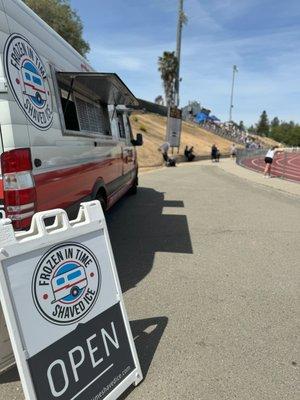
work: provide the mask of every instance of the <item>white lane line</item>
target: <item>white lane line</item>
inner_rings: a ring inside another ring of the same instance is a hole
[[[297,156],[291,157],[289,158],[287,162],[289,163],[287,164],[294,166],[292,167],[297,167],[292,164],[290,163],[295,160],[299,160],[300,162],[300,158],[299,155],[295,155]],[[298,168],[300,167],[299,163],[296,164]]]
[[[249,159],[244,161],[248,161],[248,163],[246,162],[243,164],[247,167],[251,168],[251,165],[252,164],[256,168],[253,170],[259,171],[263,171],[264,169],[263,159],[261,158],[256,158],[252,159]],[[300,175],[298,174],[299,170],[299,169],[294,170],[294,168],[290,166],[289,167],[284,173],[284,176],[294,178],[296,178],[296,181],[300,181],[299,180]],[[281,176],[283,172],[283,166],[280,165],[276,162],[280,160],[275,160],[274,164],[272,166],[272,173],[275,173],[279,175],[277,176]],[[249,164],[249,160],[251,163],[249,166]],[[295,175],[292,173],[296,173]]]

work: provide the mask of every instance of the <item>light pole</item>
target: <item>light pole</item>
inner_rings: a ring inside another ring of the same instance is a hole
[[[185,0],[179,0],[178,18],[177,31],[177,37],[176,52],[176,56],[178,64],[177,71],[177,75],[175,81],[175,103],[178,108],[179,105],[179,92],[180,72],[180,63],[181,49],[181,45],[182,27],[186,20],[186,18],[183,11],[183,1]]]
[[[231,97],[230,103],[229,118],[229,122],[233,121],[232,120],[232,116],[233,102],[234,83],[235,81],[235,75],[238,71],[238,69],[236,65],[233,65],[233,73],[232,80]]]

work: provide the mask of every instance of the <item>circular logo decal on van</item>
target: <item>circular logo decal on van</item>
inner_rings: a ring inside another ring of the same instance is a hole
[[[15,99],[22,110],[31,123],[40,130],[47,130],[51,126],[53,119],[53,112],[51,94],[45,68],[42,61],[37,53],[27,40],[26,38],[18,34],[11,34],[6,42],[4,52],[4,64],[7,81]]]
[[[78,321],[88,314],[94,305],[99,295],[101,283],[101,274],[99,265],[96,256],[86,247],[77,243],[66,243],[51,248],[41,259],[38,264],[34,273],[32,284],[32,293],[35,305],[40,314],[46,319],[54,324],[63,325],[68,325]]]

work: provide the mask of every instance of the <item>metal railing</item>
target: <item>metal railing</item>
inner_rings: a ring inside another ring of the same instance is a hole
[[[300,147],[291,147],[287,148],[283,148],[283,153],[277,153],[274,158],[271,168],[271,177],[275,177],[300,183]],[[265,162],[264,160],[268,149],[258,149],[254,150],[244,149],[237,149],[236,163],[239,165],[255,171],[263,173],[265,166]]]

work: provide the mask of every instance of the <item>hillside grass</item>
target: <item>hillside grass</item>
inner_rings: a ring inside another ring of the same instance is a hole
[[[161,166],[162,164],[162,156],[158,149],[161,144],[165,142],[167,118],[156,114],[147,113],[145,114],[133,114],[130,118],[134,136],[137,133],[143,133],[144,145],[138,148],[138,156],[139,166],[143,168]],[[194,146],[194,151],[197,156],[206,156],[210,155],[212,145],[215,144],[220,150],[221,154],[229,154],[230,147],[232,142],[224,138],[218,136],[188,122],[183,122],[182,126],[181,145],[179,151],[179,155],[183,155],[184,149],[186,145],[190,146]]]

